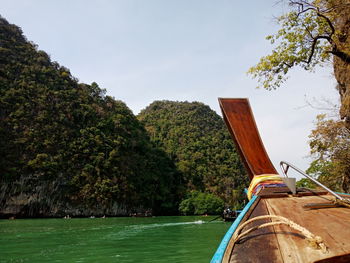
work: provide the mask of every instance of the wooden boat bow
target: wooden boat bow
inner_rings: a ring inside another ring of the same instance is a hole
[[[278,174],[270,159],[266,151],[258,131],[256,124],[248,99],[244,98],[219,98],[220,109],[222,110],[223,118],[236,145],[238,151],[249,175],[251,180],[255,175],[266,174]]]
[[[257,191],[227,232],[211,262],[298,262],[302,263],[307,262],[319,263],[334,262],[350,262],[350,209],[339,205],[328,206],[322,205],[320,209],[311,209],[309,204],[330,203],[335,197],[328,191],[313,191],[303,188],[298,188],[294,194],[286,187],[263,187]],[[233,99],[219,98],[219,103],[223,114],[223,118],[230,132],[247,171],[249,178],[253,181],[259,176],[269,174],[276,175],[277,172],[266,151],[258,131],[248,99]],[[318,246],[314,247],[307,242],[308,236],[312,236],[326,249],[322,249]],[[297,231],[289,226],[289,221],[291,225],[298,225],[297,229],[306,229],[307,231]],[[242,238],[237,240],[240,231],[248,233]],[[284,224],[276,223],[276,218],[282,219],[288,223]],[[346,195],[339,194],[342,200]],[[250,231],[251,226],[255,231]],[[262,224],[267,227],[260,227]]]

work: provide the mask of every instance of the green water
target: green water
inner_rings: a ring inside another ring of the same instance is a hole
[[[33,219],[11,220],[0,220],[0,262],[165,262],[169,263],[178,262],[209,262],[230,224],[219,221],[207,222],[215,217],[156,217],[154,218],[123,218],[67,219]]]

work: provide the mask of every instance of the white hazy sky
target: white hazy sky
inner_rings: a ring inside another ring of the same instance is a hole
[[[0,0],[0,14],[10,22],[21,27],[27,38],[49,54],[53,60],[70,69],[72,74],[82,82],[89,83],[96,81],[101,88],[105,88],[108,94],[125,102],[135,114],[155,100],[199,101],[207,104],[221,115],[217,101],[217,97],[245,97],[249,98],[264,144],[273,162],[279,171],[279,160],[287,160],[305,170],[311,160],[307,156],[309,152],[308,139],[316,115],[321,112],[310,107],[303,107],[307,100],[330,98],[334,101],[338,99],[331,67],[319,69],[315,74],[294,69],[288,82],[277,91],[256,90],[257,82],[246,75],[248,68],[256,64],[261,56],[266,55],[272,48],[264,36],[274,33],[277,27],[272,18],[282,13],[285,7],[275,4],[277,0],[253,0],[249,1],[227,0],[62,0]]]

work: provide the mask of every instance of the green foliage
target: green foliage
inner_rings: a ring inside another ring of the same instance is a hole
[[[186,191],[189,192],[193,190],[212,193],[221,198],[230,206],[241,200],[235,193],[237,189],[240,190],[247,186],[248,182],[248,178],[245,173],[239,157],[234,148],[233,142],[221,117],[207,106],[198,102],[186,102],[156,101],[151,104],[138,115],[139,120],[144,124],[153,142],[167,153],[175,163],[179,171],[182,171],[186,186]]]
[[[179,208],[180,212],[185,215],[201,215],[208,214],[215,215],[220,214],[223,212],[224,206],[224,201],[220,198],[214,195],[209,193],[205,193],[197,191],[193,191],[189,194],[188,198],[185,199],[180,203]]]
[[[304,178],[296,182],[296,186],[298,187],[302,187],[310,189],[315,189],[316,187],[316,186],[310,179]]]
[[[348,61],[350,53],[346,54],[349,50],[343,47],[341,51],[339,41],[343,37],[343,33],[337,29],[336,24],[339,19],[340,10],[345,9],[350,7],[348,4],[333,0],[317,0],[311,1],[308,0],[304,1],[289,1],[291,9],[291,11],[277,18],[277,22],[281,27],[276,34],[267,36],[267,40],[272,44],[276,44],[271,54],[261,58],[259,63],[255,66],[249,69],[248,73],[258,80],[262,87],[269,90],[277,88],[287,79],[287,75],[290,69],[294,67],[299,66],[308,71],[312,71],[316,65],[321,65],[330,60],[332,54]]]
[[[339,120],[327,119],[325,115],[318,115],[316,126],[310,136],[310,140],[309,144],[311,149],[311,154],[315,159],[311,164],[307,172],[315,177],[324,184],[334,190],[344,192],[350,192],[350,135],[349,130],[345,128],[344,122]]]
[[[78,211],[76,215],[87,215],[85,211],[99,210],[107,214],[116,214],[118,209],[125,211],[152,209],[154,214],[165,214],[177,212],[179,202],[185,193],[194,190],[212,193],[226,201],[230,205],[241,201],[237,194],[247,183],[247,178],[229,135],[220,117],[207,106],[200,103],[154,102],[138,116],[142,123],[136,118],[124,103],[106,95],[106,91],[100,88],[96,83],[88,84],[80,83],[70,73],[68,69],[52,61],[44,51],[40,51],[23,36],[21,29],[0,18],[0,153],[0,189],[1,195],[0,204],[2,208],[18,206],[15,200],[25,200],[19,213],[24,216],[49,215],[54,216],[69,210]],[[196,214],[206,209],[214,212],[217,203],[209,201]]]
[[[68,69],[51,60],[45,52],[37,50],[36,46],[26,40],[20,28],[10,24],[0,16],[0,156],[0,178],[2,194],[1,207],[5,207],[16,196],[27,196],[29,208],[33,204],[41,203],[46,199],[52,211],[58,207],[64,211],[67,207],[99,208],[108,213],[112,213],[115,205],[130,210],[135,208],[153,209],[154,213],[173,213],[177,210],[179,197],[181,193],[181,175],[165,153],[153,146],[144,128],[124,103],[106,95],[104,90],[95,83],[90,85],[79,83],[70,73]]]
[[[276,34],[266,37],[272,44],[276,44],[271,54],[261,58],[257,65],[249,69],[248,73],[258,80],[260,85],[268,90],[278,88],[287,78],[290,69],[298,66],[309,71],[313,71],[317,65],[321,66],[333,59],[334,70],[342,105],[340,110],[341,118],[344,118],[348,129],[347,132],[343,122],[336,120],[326,120],[323,115],[319,117],[316,129],[312,131],[310,145],[312,154],[315,158],[308,171],[314,176],[334,190],[350,192],[349,145],[350,102],[349,89],[350,49],[349,27],[350,17],[350,1],[336,0],[307,0],[293,1],[289,0],[290,11],[276,19],[281,28]]]

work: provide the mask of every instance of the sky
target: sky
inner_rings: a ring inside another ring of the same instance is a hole
[[[253,0],[249,1],[227,0],[62,0],[0,0],[0,14],[10,22],[21,27],[27,39],[37,44],[39,49],[48,53],[52,60],[69,69],[74,77],[85,83],[97,82],[100,87],[107,90],[107,94],[125,102],[132,111],[137,114],[155,100],[198,101],[205,103],[221,115],[218,103],[218,97],[239,98],[249,98],[262,139],[273,163],[279,172],[279,161],[284,160],[290,162],[303,170],[307,169],[310,162],[308,142],[310,132],[314,126],[316,115],[322,113],[319,109],[308,106],[308,102],[322,101],[327,98],[336,103],[338,99],[331,65],[317,69],[315,73],[293,70],[288,81],[277,90],[271,91],[256,88],[259,83],[246,74],[248,68],[258,63],[260,57],[267,55],[274,47],[264,38],[279,29],[273,18],[288,10],[287,6],[276,4],[277,0]]]

